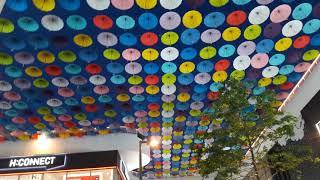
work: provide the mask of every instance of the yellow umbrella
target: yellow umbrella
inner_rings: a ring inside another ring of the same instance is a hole
[[[202,22],[202,14],[199,12],[195,10],[191,10],[184,14],[184,17],[183,15],[182,21],[185,27],[190,28],[195,28],[199,26]]]
[[[265,87],[271,84],[272,80],[271,78],[263,78],[258,81],[258,86],[263,87]]]
[[[179,161],[180,159],[180,157],[178,156],[173,156],[172,159],[172,161]],[[170,170],[174,171],[178,171],[180,169],[178,168],[173,168]]]
[[[191,109],[193,110],[190,110],[189,114],[194,117],[197,117],[201,115],[201,111],[199,110]]]
[[[58,58],[62,61],[68,63],[74,62],[77,58],[77,56],[73,51],[69,50],[65,50],[58,53]]]
[[[101,135],[106,135],[110,133],[110,131],[108,130],[103,129],[105,130],[100,130],[97,132]]]
[[[166,102],[162,104],[162,109],[168,111],[169,111],[173,110],[175,106],[174,105],[172,102]]]
[[[49,51],[45,50],[41,50],[43,51],[38,52],[37,57],[40,62],[47,64],[53,63],[55,61],[55,57],[54,54]]]
[[[209,2],[212,6],[217,7],[221,7],[225,5],[230,1],[228,0],[209,0]]]
[[[88,47],[92,45],[93,41],[91,37],[85,34],[79,34],[75,36],[74,37],[73,39],[75,44],[81,47]]]
[[[193,142],[192,139],[188,139],[184,141],[184,144],[191,144]]]
[[[281,106],[282,104],[282,102],[280,101],[274,101],[276,102],[272,102],[271,106],[275,108],[277,108]]]
[[[25,71],[26,74],[31,77],[38,77],[42,76],[42,72],[41,69],[37,68],[39,67],[32,66],[30,66],[26,68]]]
[[[198,123],[202,126],[208,126],[210,123],[210,121],[208,120],[202,120]]]
[[[187,93],[180,93],[177,97],[178,101],[182,102],[186,102],[190,99],[190,95]]]
[[[164,74],[162,77],[162,83],[165,85],[171,85],[175,83],[176,81],[176,76],[173,74]]]
[[[175,144],[171,147],[173,147],[173,149],[181,149],[182,147],[182,145],[180,144]]]
[[[103,55],[106,59],[113,60],[115,60],[119,59],[121,55],[120,54],[116,49],[109,48],[109,49],[104,50]]]
[[[47,107],[41,107],[37,109],[37,113],[41,115],[46,115],[51,113],[50,109]]]
[[[161,124],[163,125],[161,126],[168,128],[168,127],[172,127],[173,125],[173,123],[171,122],[165,122]]]
[[[212,77],[214,82],[223,82],[227,79],[228,75],[225,71],[218,71],[214,73]]]
[[[314,50],[309,50],[305,52],[303,56],[303,60],[307,61],[311,61],[317,58],[319,54],[319,52],[320,51],[316,50],[312,49]]]
[[[163,149],[162,153],[165,154],[171,154],[171,150],[169,149]]]
[[[35,128],[39,130],[45,129],[46,127],[46,125],[42,123],[36,123],[38,124],[34,125]]]
[[[162,140],[167,141],[172,139],[172,136],[164,136],[163,135]]]
[[[290,38],[283,38],[279,40],[278,40],[275,45],[275,50],[279,51],[282,52],[280,51],[284,51],[288,49],[289,49],[292,44],[292,39]]]
[[[136,0],[136,3],[140,8],[145,9],[151,9],[155,7],[157,3],[157,0]]]
[[[192,62],[186,62],[182,63],[179,67],[180,72],[185,73],[189,73],[193,72],[195,68],[195,64]]]
[[[139,128],[146,128],[148,125],[148,123],[144,122],[139,122],[138,125]]]
[[[186,121],[186,117],[184,116],[177,116],[175,119],[176,122],[182,122]]]
[[[182,156],[183,157],[185,158],[190,157],[190,154],[188,153],[183,153]]]
[[[240,36],[241,34],[241,30],[237,27],[230,27],[226,29],[225,29],[223,33],[222,34],[223,39],[226,41],[233,41],[237,40]]]
[[[150,48],[146,48],[148,49],[145,49],[142,53],[143,60],[144,59],[148,61],[153,61],[157,59],[159,55],[158,51],[156,49]]]
[[[18,139],[22,141],[26,141],[30,140],[30,136],[26,134],[25,134],[18,136]]]
[[[241,80],[245,77],[245,71],[239,70],[235,70],[231,73],[231,77],[235,79],[240,81]]]
[[[45,121],[50,122],[55,122],[56,121],[56,117],[55,116],[51,114],[46,114],[48,115],[44,115],[43,118]]]
[[[150,127],[150,132],[155,133],[160,131],[160,127],[152,127],[151,129]]]
[[[78,113],[73,116],[75,119],[80,121],[88,119],[87,118],[87,117],[85,113]]]
[[[199,55],[201,58],[206,60],[212,58],[216,55],[216,48],[215,48],[211,46],[207,46],[207,47],[202,48],[199,53]]]
[[[55,7],[55,0],[32,0],[35,7],[40,10],[45,12],[52,11]]]
[[[149,111],[148,114],[150,117],[159,117],[161,113],[159,112],[161,111]]]
[[[95,103],[95,99],[93,97],[89,96],[85,96],[81,98],[81,102],[84,104],[94,104]]]
[[[179,39],[179,35],[175,32],[168,32],[164,33],[161,37],[161,42],[166,45],[170,46],[176,43]]]
[[[63,133],[59,133],[58,136],[63,139],[65,139],[70,137],[70,134],[67,132],[61,132]]]
[[[118,94],[120,95],[116,95],[118,96],[116,97],[118,101],[122,102],[126,102],[130,100],[130,96],[127,94]]]
[[[13,23],[9,20],[5,18],[0,18],[0,32],[3,33],[9,33],[13,32],[15,27]]]
[[[260,26],[256,24],[252,25],[251,25],[246,28],[244,32],[244,38],[248,40],[253,40],[259,37],[262,31],[262,30],[261,26]]]
[[[159,88],[159,87],[154,85],[150,85],[146,87],[146,92],[149,94],[153,95],[158,93],[160,89]]]
[[[107,110],[109,111],[105,111],[104,114],[107,118],[108,117],[112,118],[116,116],[117,114],[117,112],[113,110]]]
[[[142,83],[143,82],[143,78],[137,75],[132,75],[134,76],[131,76],[128,80],[129,83],[133,85],[137,85]]]
[[[274,85],[279,85],[283,84],[287,81],[287,77],[284,75],[278,75],[274,77],[273,82]]]

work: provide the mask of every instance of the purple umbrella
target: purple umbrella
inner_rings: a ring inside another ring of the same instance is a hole
[[[161,99],[163,100],[161,101],[167,102],[171,102],[175,100],[176,98],[177,97],[173,94],[169,95],[163,95]]]
[[[271,23],[267,25],[264,29],[263,35],[267,38],[270,38],[271,39],[275,37],[281,33],[282,27],[280,23]]]
[[[108,32],[103,32],[101,33],[97,36],[97,38],[98,42],[102,45],[108,47],[114,46],[115,45],[118,43],[118,39],[117,36],[112,33]]]
[[[131,63],[126,64],[125,69],[126,72],[133,75],[133,74],[137,74],[141,72],[142,71],[142,67],[139,63],[133,62]]]
[[[290,63],[295,63],[299,62],[302,56],[303,52],[299,51],[295,51],[297,50],[293,51],[292,51],[288,53],[287,62]]]
[[[27,52],[22,51],[24,52],[19,52],[14,55],[14,59],[19,63],[23,65],[27,65],[32,64],[35,60],[35,59],[31,53]]]
[[[191,91],[191,87],[186,85],[181,85],[183,86],[179,86],[179,88],[178,88],[180,92],[185,93],[189,93],[187,92]]]
[[[320,3],[318,3],[315,7],[314,5],[313,12],[313,16],[316,18],[320,18]]]
[[[206,0],[186,0],[187,4],[193,9],[195,9],[203,5],[205,1]]]
[[[250,69],[247,75],[248,79],[250,80],[254,80],[258,78],[260,76],[261,72],[260,70],[252,68],[253,69]]]
[[[242,43],[238,46],[237,51],[237,53],[242,56],[247,56],[251,54],[255,51],[256,47],[256,44],[252,41],[246,41]]]
[[[27,89],[29,89],[31,86],[31,82],[26,79],[22,79],[23,78],[19,79],[15,79],[14,81],[14,85],[18,88],[22,90]]]
[[[85,77],[78,75],[79,76],[74,76],[70,78],[70,82],[73,84],[78,86],[87,84],[87,79]]]
[[[205,31],[201,34],[201,40],[205,43],[211,44],[218,41],[221,37],[221,32],[215,29],[209,29]]]
[[[68,37],[66,36],[60,35],[56,35],[58,36],[54,36],[51,40],[54,46],[58,47],[59,48],[63,48],[67,46],[68,44]]]
[[[181,18],[179,14],[175,12],[167,12],[163,14],[160,18],[160,24],[162,28],[168,30],[172,30],[178,27],[179,26],[181,22]]]

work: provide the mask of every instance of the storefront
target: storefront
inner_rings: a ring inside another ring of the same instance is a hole
[[[118,151],[103,151],[101,152],[80,153],[70,154],[61,154],[37,156],[19,157],[13,157],[0,159],[0,180],[127,180],[127,172],[125,164],[121,159]]]

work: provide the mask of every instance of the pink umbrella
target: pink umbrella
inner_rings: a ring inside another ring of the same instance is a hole
[[[254,55],[251,60],[251,66],[257,69],[258,69],[262,68],[268,64],[269,58],[267,54],[259,53],[255,55]]]
[[[21,98],[20,94],[17,93],[13,91],[6,91],[8,92],[4,92],[3,95],[4,98],[10,101],[19,101]]]
[[[246,41],[242,43],[241,43],[237,49],[237,53],[242,56],[247,56],[251,54],[255,51],[256,47],[256,44],[252,41]]]
[[[215,29],[209,29],[205,31],[201,34],[201,40],[205,43],[211,44],[218,41],[221,37],[221,32]]]
[[[277,94],[276,97],[277,100],[283,100],[287,98],[289,94],[288,92],[281,92]]]
[[[197,121],[187,121],[186,124],[188,126],[194,127],[197,126],[198,122],[197,124]]]
[[[10,135],[16,137],[21,136],[25,134],[23,131],[19,130],[15,130],[11,132]]]
[[[152,157],[155,158],[161,158],[161,154],[153,154]]]
[[[108,87],[104,85],[97,85],[99,86],[95,86],[93,90],[96,94],[102,95],[106,94],[110,91]]]
[[[138,129],[139,133],[143,133],[142,134],[149,132],[149,129],[147,128],[138,128],[137,131]]]
[[[138,110],[140,111],[136,111],[134,114],[135,116],[139,118],[142,117],[146,117],[148,115],[146,111],[142,110]]]
[[[23,118],[21,117],[14,117],[13,119],[12,117],[12,122],[13,122],[17,124],[23,124],[27,121]]]
[[[125,69],[126,72],[130,74],[137,74],[141,72],[142,71],[142,67],[139,63],[134,62],[126,64]]]
[[[181,18],[179,14],[175,12],[170,11],[165,13],[161,16],[159,22],[160,20],[160,24],[163,29],[168,30],[172,30],[176,28],[180,25],[181,21]]]
[[[66,131],[66,129],[60,126],[56,126],[54,129],[56,133],[62,133]]]
[[[95,118],[92,122],[93,125],[101,125],[105,123],[105,120],[98,118],[96,120]]]
[[[290,6],[286,4],[283,4],[278,6],[271,12],[270,16],[270,20],[275,23],[280,23],[286,20],[287,20],[291,13],[291,8]]]
[[[144,92],[144,88],[141,86],[136,86],[138,85],[134,86],[133,86],[129,88],[129,92],[131,92],[133,94],[142,94]]]
[[[311,64],[306,62],[302,62],[302,63],[297,64],[294,69],[294,71],[299,73],[304,72],[308,70]]]
[[[111,4],[116,8],[122,10],[127,10],[131,8],[134,4],[134,0],[111,0]]]
[[[142,122],[147,122],[148,118],[147,120],[147,117],[137,117],[136,120],[136,122],[139,122],[137,123]]]
[[[63,97],[71,97],[75,95],[73,94],[75,94],[73,90],[68,88],[62,88],[58,89],[58,94]]]
[[[134,61],[140,58],[141,54],[139,50],[132,48],[131,48],[124,50],[122,53],[122,57],[128,61]]]
[[[73,120],[71,119],[73,118],[69,115],[65,114],[61,115],[59,115],[58,118],[59,120],[65,122]]]

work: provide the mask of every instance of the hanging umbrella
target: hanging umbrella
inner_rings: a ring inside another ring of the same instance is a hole
[[[55,15],[47,15],[43,16],[41,20],[41,25],[42,23],[43,27],[50,31],[57,31],[61,30],[64,26],[64,24],[63,20],[59,17]]]
[[[42,11],[47,12],[52,11],[55,7],[55,0],[32,0],[33,3],[36,8]]]
[[[235,47],[234,46],[230,44],[225,44],[227,45],[223,45],[222,48],[221,46],[218,52],[218,54],[222,57],[229,57],[233,55],[235,51]]]
[[[0,83],[0,91],[4,91],[2,92],[6,91],[10,91],[12,88],[12,86],[9,82],[1,80]]]
[[[247,69],[250,65],[250,57],[248,56],[238,56],[238,58],[237,56],[233,62],[233,65],[236,70],[243,70]]]
[[[42,50],[44,51],[39,51],[37,55],[38,60],[43,63],[48,64],[53,63],[55,61],[55,57],[53,53],[49,52],[50,51]]]
[[[143,78],[137,75],[135,75],[131,76],[128,80],[128,83],[133,85],[137,85],[142,83],[143,82]]]
[[[136,74],[137,74],[141,72],[142,71],[142,67],[141,64],[134,62],[133,62],[126,64],[125,69],[125,71],[129,74],[133,74],[131,75]]]
[[[139,59],[141,55],[140,51],[136,49],[130,48],[128,49],[127,49],[122,52],[122,56],[125,60],[130,61],[135,61]]]
[[[70,74],[74,75],[75,74],[79,74],[82,70],[81,66],[74,64],[69,64],[64,67],[64,68],[67,73]]]
[[[213,69],[213,63],[210,61],[201,61],[201,62],[197,64],[197,70],[202,73],[207,73],[212,71]]]
[[[38,88],[47,88],[49,85],[49,83],[46,79],[42,78],[38,78],[33,81],[33,85]]]
[[[208,27],[212,28],[216,28],[220,26],[224,23],[225,19],[225,15],[223,13],[219,12],[214,12],[207,14],[205,18],[204,19],[204,24]]]
[[[121,56],[119,52],[115,49],[109,48],[110,49],[106,49],[103,53],[103,55],[105,58],[113,61],[119,59]]]
[[[290,47],[292,44],[292,39],[290,38],[284,38],[280,39],[280,40],[276,42],[275,46],[275,50],[280,51],[285,51],[290,48]]]
[[[153,29],[158,25],[158,21],[157,16],[156,16],[152,13],[144,13],[140,15],[138,21],[139,24],[142,29],[149,30]]]
[[[12,10],[18,12],[22,12],[26,10],[27,10],[28,6],[28,4],[27,0],[10,0],[12,1],[8,1],[4,4]]]
[[[235,27],[230,27],[226,29],[225,29],[223,33],[222,34],[223,39],[226,41],[233,41],[237,40],[240,36],[241,34],[241,30],[239,28]]]
[[[69,81],[66,79],[62,77],[56,77],[52,79],[52,84],[58,87],[62,88],[63,87],[67,87],[69,85]]]
[[[165,95],[163,95],[161,99],[163,100],[161,101],[167,102],[171,102],[175,100],[176,98],[176,97],[172,92],[171,94]],[[163,93],[162,89],[161,87],[161,90]]]
[[[32,66],[28,66],[30,67],[25,68],[25,72],[28,76],[33,77],[38,77],[42,76],[42,72],[38,67]]]
[[[302,63],[297,64],[294,69],[295,72],[299,73],[304,72],[308,70],[311,64],[306,62],[302,62]]]
[[[132,46],[136,44],[137,42],[137,38],[131,33],[125,33],[121,35],[120,34],[119,40],[122,45],[128,46]]]
[[[148,9],[152,9],[156,6],[157,2],[157,0],[136,0],[136,3],[140,8],[148,10]]]
[[[51,40],[55,47],[56,46],[58,48],[63,48],[67,46],[68,45],[68,41],[69,41],[67,36],[61,35],[55,35],[57,36],[53,36]]]
[[[30,17],[26,17],[26,16],[24,17],[20,17],[17,22],[18,26],[25,31],[30,32],[34,32],[38,30],[39,29],[39,25],[37,21]]]
[[[228,0],[209,0],[209,3],[213,6],[217,8],[221,7],[225,5],[230,1]],[[233,0],[233,1],[236,5],[238,3],[236,2],[240,0]],[[245,0],[241,0],[240,2],[247,1]]]
[[[141,86],[133,86],[129,88],[129,92],[133,93],[134,94],[142,94],[144,92],[144,88]]]
[[[11,55],[10,57],[10,55],[6,53],[0,52],[0,65],[9,65],[13,63],[13,59]]]
[[[196,83],[200,84],[204,85],[202,84],[206,84],[211,80],[211,76],[207,73],[200,73],[196,75],[194,79]]]
[[[17,38],[18,37],[10,36],[2,40],[3,45],[12,51],[19,50],[20,50],[26,47],[26,43],[22,40]]]
[[[238,26],[245,22],[247,18],[247,16],[246,12],[239,10],[231,12],[229,15],[228,15],[226,20],[229,25],[234,26]]]
[[[216,55],[216,50],[215,48],[211,46],[207,46],[207,47],[202,48],[199,53],[199,55],[201,58],[206,60],[212,58]]]
[[[174,94],[175,90],[176,92],[176,87],[173,83],[172,85],[163,85],[161,88],[161,92],[165,95],[169,95]]]
[[[113,24],[113,20],[109,17],[105,15],[97,15],[93,18],[93,22],[95,26],[103,30],[108,30],[108,29],[112,28]]]
[[[294,70],[294,66],[292,65],[285,65],[281,67],[279,71],[279,74],[283,75],[287,75],[293,72]]]
[[[112,62],[112,63],[107,64],[106,68],[110,73],[115,74],[119,74],[119,73],[123,72],[124,68],[122,65],[123,64],[117,63]]]
[[[257,2],[258,3],[262,5],[266,5],[269,4],[275,0],[256,0]],[[290,1],[291,0],[289,0],[289,1]]]
[[[166,61],[172,61],[178,58],[179,57],[179,53],[178,49],[177,49],[173,47],[167,47],[163,49],[160,54],[161,58]]]
[[[237,51],[237,53],[242,56],[246,56],[250,55],[255,51],[256,45],[253,41],[246,41],[242,43],[238,46]]]
[[[132,7],[134,4],[134,0],[111,0],[111,4],[116,8],[122,10],[127,10],[131,8],[132,8]]]
[[[246,28],[244,32],[244,38],[248,40],[253,40],[259,37],[262,31],[262,29],[259,25],[253,24],[255,25],[251,25]]]
[[[287,20],[291,14],[291,10],[292,11],[290,6],[286,4],[281,4],[283,5],[280,5],[273,9],[273,10],[270,15],[270,20],[274,23],[280,23]]]
[[[85,68],[86,71],[91,74],[97,74],[101,73],[103,69],[102,68],[100,65],[96,64],[88,64]]]
[[[209,29],[207,30],[203,32],[202,32],[201,36],[201,40],[205,43],[211,44],[218,41],[221,37],[221,32],[215,29]]]
[[[66,21],[67,25],[72,29],[77,30],[82,30],[86,28],[87,24],[86,19],[79,15],[72,15],[68,17]]]
[[[270,13],[270,9],[266,6],[263,5],[259,6],[258,6],[251,10],[251,12],[249,14],[248,18],[250,23],[253,24],[261,24],[266,21],[269,17]]]
[[[99,86],[95,86],[93,90],[96,94],[102,95],[106,94],[110,91],[108,87],[104,85],[97,85]]]
[[[168,0],[160,0],[160,3],[163,8],[170,10],[176,9],[177,8],[181,5],[182,1],[183,0],[174,0],[176,1]]]
[[[223,60],[220,60],[215,64],[214,69],[217,71],[223,71],[227,70],[230,65],[230,61],[229,61],[225,59],[221,59]]]
[[[94,75],[90,77],[89,80],[93,85],[102,85],[106,83],[106,78],[104,76],[98,75]]]
[[[32,35],[28,38],[27,42],[28,40],[28,43],[36,49],[43,49],[48,47],[49,46],[49,42],[46,37],[45,37],[41,35],[35,34],[36,35]]]
[[[23,74],[21,69],[17,67],[13,66],[9,66],[5,68],[5,71],[4,71],[7,76],[14,78],[21,77]]]
[[[187,4],[193,9],[195,9],[203,5],[205,1],[206,0],[186,0]]]
[[[310,50],[306,51],[303,55],[303,60],[308,61],[312,61],[316,59],[319,55],[319,50]]]
[[[189,73],[193,72],[195,68],[195,64],[192,62],[183,62],[180,66],[179,68],[180,72],[185,73]]]
[[[178,82],[183,85],[189,85],[193,82],[194,78],[193,74],[189,73],[185,73],[187,74],[180,74],[178,77]]]
[[[288,53],[287,59],[288,63],[297,63],[301,60],[302,56],[302,51],[292,51]],[[283,59],[285,59],[284,57]]]
[[[310,37],[306,35],[303,35],[301,36],[296,39],[295,40],[293,43],[293,47],[299,49],[306,48],[304,47],[308,46],[311,40],[311,39]]]
[[[167,73],[172,73],[176,72],[177,68],[177,65],[176,67],[175,63],[170,62],[166,62],[164,63],[163,63],[161,68],[162,70],[162,72]]]
[[[74,11],[79,9],[80,7],[80,2],[81,4],[80,0],[58,0],[59,5],[64,9],[70,11]]]
[[[303,28],[303,32],[307,34],[311,34],[317,32],[320,28],[320,20],[318,19],[311,19],[313,20],[308,20],[310,21],[306,22]]]
[[[273,84],[275,85],[279,85],[283,84],[287,81],[287,77],[283,75],[277,75],[273,80]]]
[[[175,29],[179,26],[181,22],[181,18],[179,14],[175,12],[169,11],[171,12],[167,12],[161,15],[159,22],[161,27],[166,30],[171,30]]]
[[[87,3],[92,9],[100,11],[108,9],[108,8],[110,4],[110,0],[87,0]]]
[[[85,77],[78,75],[79,76],[74,76],[70,78],[70,82],[75,85],[78,86],[84,85],[87,84],[87,79]]]
[[[272,83],[272,79],[270,78],[263,78],[258,81],[258,86],[260,87],[264,87],[268,86]]]
[[[31,88],[31,82],[29,80],[22,78],[20,79],[15,79],[14,81],[14,85],[21,90],[23,90]]]
[[[54,98],[52,99],[47,100],[47,105],[51,106],[52,107],[57,107],[62,105],[63,104],[61,100]]]
[[[309,3],[302,3],[295,7],[295,8],[292,13],[292,17],[297,20],[301,20],[304,19],[310,15],[312,11],[312,5]]]
[[[58,54],[58,58],[62,61],[68,63],[74,62],[77,58],[76,54],[70,50],[66,50],[64,51],[60,51]]]
[[[59,88],[58,90],[58,94],[63,97],[66,98],[68,98],[74,96],[75,92],[71,89],[67,88]]]
[[[159,81],[159,77],[155,75],[148,75],[147,77],[146,75],[145,82],[146,84],[151,85],[156,85]]]
[[[131,29],[135,26],[135,21],[132,17],[125,15],[121,15],[123,16],[119,16],[116,20],[116,24],[119,28],[124,29],[126,30]]]
[[[181,58],[185,60],[190,60],[194,59],[197,55],[197,50],[193,48],[187,48],[183,49],[180,53]]]
[[[279,71],[279,68],[275,66],[269,66],[265,68],[262,72],[263,77],[267,78],[271,78],[277,75]]]
[[[293,20],[288,22],[283,26],[282,30],[282,34],[287,37],[292,37],[296,35],[302,30],[303,24],[301,21],[297,20]]]
[[[282,27],[280,23],[271,23],[267,25],[264,29],[263,35],[267,38],[271,38],[271,39],[279,35],[281,31]]]
[[[93,41],[91,37],[85,34],[79,34],[75,36],[74,37],[73,39],[75,44],[81,47],[88,47],[92,45],[93,43]]]
[[[113,34],[108,32],[104,32],[100,33],[97,37],[98,42],[102,45],[108,47],[109,47],[116,45],[118,42],[118,37],[117,39],[116,35]]]
[[[12,108],[12,105],[8,102],[4,101],[0,101],[0,109],[5,110],[7,110]]]
[[[144,59],[148,61],[153,61],[157,59],[159,55],[158,51],[156,49],[148,48],[146,49],[142,52],[142,55],[143,59]]]
[[[259,53],[267,53],[271,52],[274,48],[274,42],[270,39],[264,39],[259,42],[258,43],[256,47],[256,52]]]
[[[198,42],[200,38],[200,32],[196,29],[186,29],[186,31],[185,29],[181,35],[181,40],[183,44],[188,45],[192,45]]]
[[[14,29],[15,28],[13,23],[9,20],[4,18],[0,18],[0,32],[3,33],[11,33]]]
[[[110,79],[113,84],[122,84],[126,82],[126,78],[125,78],[121,75],[113,75]]]
[[[262,68],[268,64],[269,58],[267,54],[257,53],[259,54],[256,54],[252,57],[251,62],[251,66],[257,69],[258,69]]]
[[[155,33],[151,32],[147,32],[143,34],[140,38],[141,43],[146,46],[152,46],[156,44],[157,44],[158,40],[158,36]]]
[[[98,59],[98,55],[99,56],[97,52],[93,49],[85,48],[87,49],[84,49],[80,50],[78,54],[80,59],[88,63],[90,63]]]
[[[28,52],[22,51],[23,52],[16,53],[14,56],[15,61],[16,61],[21,64],[24,65],[28,65],[33,63],[35,59],[32,55],[32,54]]]
[[[223,82],[227,79],[228,75],[225,71],[217,71],[213,74],[212,78],[214,82]]]
[[[199,26],[202,22],[202,17],[201,13],[195,10],[191,10],[191,11],[186,12],[183,17],[182,20],[184,26],[188,28],[195,28]]]
[[[164,74],[161,79],[162,79],[162,83],[165,85],[171,85],[175,83],[176,81],[176,76],[173,74]]]
[[[320,3],[319,3],[313,7],[313,16],[316,18],[320,18]]]
[[[179,38],[179,35],[177,33],[173,32],[168,32],[164,33],[161,37],[161,42],[166,45],[170,46],[178,42]]]

